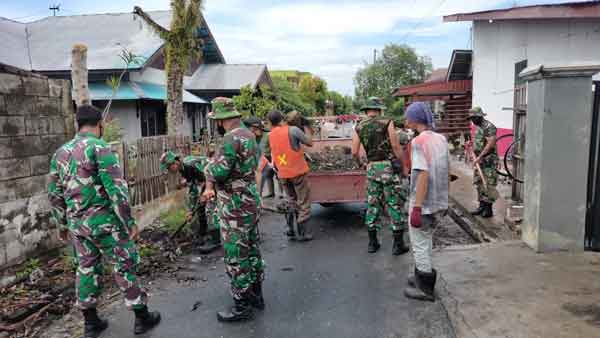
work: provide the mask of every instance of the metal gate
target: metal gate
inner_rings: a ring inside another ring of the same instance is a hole
[[[524,162],[526,122],[527,102],[527,86],[525,82],[520,84],[516,84],[514,94],[513,122],[514,130],[513,129],[514,139],[517,141],[513,155],[513,170],[512,170],[514,177],[521,181],[513,180],[512,185],[512,199],[518,202],[522,202],[524,193],[524,183],[522,183],[524,178]]]
[[[586,222],[585,245],[586,249],[600,252],[600,161],[600,82],[595,82],[593,87],[594,89],[594,99],[592,121],[592,130],[590,148],[590,159],[588,179],[588,190]]]

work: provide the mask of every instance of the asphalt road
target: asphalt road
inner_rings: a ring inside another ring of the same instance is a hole
[[[186,257],[185,272],[198,280],[189,284],[171,280],[161,280],[152,284],[151,307],[162,311],[163,321],[160,326],[143,337],[205,338],[243,338],[247,337],[268,338],[298,337],[315,338],[319,337],[334,338],[414,338],[454,337],[447,315],[440,302],[424,303],[406,299],[402,294],[411,261],[410,254],[399,257],[391,256],[391,234],[386,228],[382,249],[376,254],[366,254],[367,234],[362,226],[361,209],[358,205],[323,208],[316,206],[314,212],[316,240],[307,244],[289,243],[283,234],[283,215],[267,214],[262,218],[263,252],[267,265],[265,288],[266,310],[257,314],[254,321],[235,324],[222,324],[216,321],[215,312],[231,304],[222,260],[212,258]],[[108,317],[112,325],[102,337],[132,337],[133,314],[120,307]]]

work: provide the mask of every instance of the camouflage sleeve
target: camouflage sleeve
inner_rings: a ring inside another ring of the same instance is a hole
[[[66,202],[64,198],[64,192],[58,169],[58,164],[55,153],[52,159],[50,165],[49,179],[48,192],[48,196],[51,207],[51,221],[59,230],[63,230],[68,227],[66,215]]]
[[[229,177],[232,169],[235,165],[237,160],[237,154],[235,141],[232,135],[227,135],[223,140],[223,144],[215,156],[210,161],[206,168],[205,173],[207,180],[219,183],[224,183]]]
[[[497,129],[492,123],[488,123],[486,127],[484,129],[484,137],[487,138],[492,137],[496,137],[497,135]]]
[[[102,183],[111,201],[112,206],[115,213],[122,223],[129,228],[135,227],[135,220],[132,216],[129,201],[129,195],[127,183],[125,180],[117,157],[106,143],[99,143],[95,145],[94,153],[98,168],[98,173]]]

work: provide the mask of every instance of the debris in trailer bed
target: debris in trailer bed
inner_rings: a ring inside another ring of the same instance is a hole
[[[339,145],[335,146],[328,146],[323,149],[323,151],[311,153],[306,156],[309,158],[309,163],[311,170],[315,172],[320,171],[352,171],[361,169],[353,158],[351,152],[351,148],[347,146],[342,146]]]

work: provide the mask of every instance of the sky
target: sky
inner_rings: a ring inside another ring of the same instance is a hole
[[[349,95],[354,93],[353,77],[357,70],[373,60],[374,50],[380,50],[388,43],[405,43],[414,48],[418,54],[431,57],[434,68],[447,67],[453,49],[471,49],[471,22],[455,23],[442,23],[442,15],[535,4],[567,2],[558,0],[407,0],[303,0],[204,0],[204,15],[228,63],[254,63],[267,64],[270,70],[290,69],[308,71],[325,79],[330,89]],[[69,15],[114,12],[130,12],[136,4],[146,10],[164,10],[169,8],[169,0],[0,0],[0,16],[19,21],[32,21],[50,15],[49,5],[59,3],[61,9],[58,15]]]

